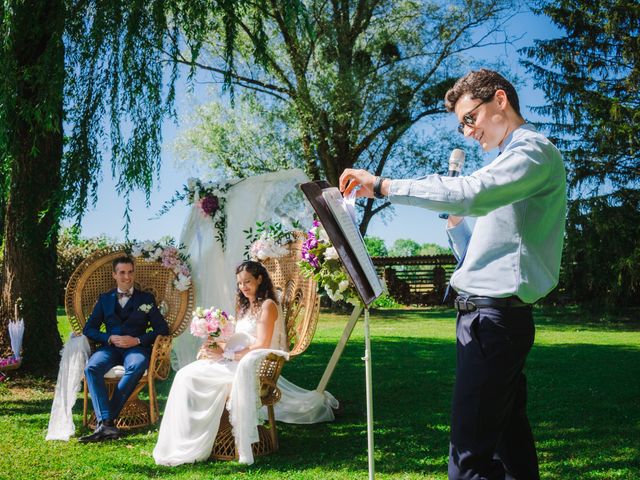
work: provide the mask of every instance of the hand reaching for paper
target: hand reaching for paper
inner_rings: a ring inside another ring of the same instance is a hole
[[[355,192],[356,196],[372,198],[374,197],[373,188],[376,177],[365,170],[345,169],[341,175],[339,181],[339,189],[343,194],[344,197],[350,196],[356,187],[360,186],[360,188]]]

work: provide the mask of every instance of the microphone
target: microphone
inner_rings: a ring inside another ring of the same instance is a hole
[[[451,153],[449,161],[449,165],[448,176],[453,177],[459,176],[464,165],[465,159],[465,153],[463,150],[455,148]]]
[[[459,176],[463,168],[465,160],[465,152],[462,150],[457,148],[452,151],[450,157],[449,162],[448,177],[455,177]],[[437,216],[442,219],[448,219],[449,215],[448,213],[442,213]]]

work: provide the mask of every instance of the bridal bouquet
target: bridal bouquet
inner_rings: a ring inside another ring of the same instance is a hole
[[[235,320],[233,316],[228,314],[224,311],[213,307],[206,308],[197,307],[193,314],[192,321],[190,327],[190,331],[192,335],[202,338],[216,340],[226,340],[235,332]]]
[[[316,219],[308,232],[306,240],[302,246],[302,260],[298,263],[303,273],[308,277],[313,277],[333,301],[345,300],[355,306],[359,304],[360,300],[340,260],[336,250],[332,245],[324,229]]]

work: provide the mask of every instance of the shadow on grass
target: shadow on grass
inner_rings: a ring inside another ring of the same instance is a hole
[[[640,377],[640,350],[632,348],[583,344],[535,346],[529,357],[527,372],[529,383],[529,408],[533,428],[538,442],[543,469],[553,478],[588,478],[581,473],[617,470],[634,472],[640,477],[640,413],[640,388],[636,379]],[[455,364],[455,349],[452,341],[385,337],[373,341],[374,416],[377,471],[390,474],[414,472],[427,474],[446,471],[449,415]],[[366,415],[364,373],[361,345],[349,344],[329,385],[329,390],[344,403],[344,412],[334,423],[307,426],[279,424],[281,450],[276,455],[258,460],[260,468],[288,471],[321,466],[329,470],[347,469],[366,471]],[[308,381],[320,377],[334,345],[316,343],[304,355],[285,367],[284,377],[307,388],[314,388]],[[233,472],[242,467],[232,464],[215,464],[216,473]],[[162,395],[166,395],[169,383],[164,383]]]
[[[640,478],[640,382],[640,350],[629,347],[582,344],[535,345],[530,355],[527,368],[530,417],[539,448],[543,478]],[[449,413],[455,366],[454,340],[386,336],[373,339],[372,348],[374,392],[375,450],[377,472],[393,475],[407,473],[445,475],[447,462]],[[212,462],[169,468],[154,466],[151,454],[157,435],[155,427],[130,434],[108,449],[132,448],[140,454],[117,465],[115,459],[106,459],[103,470],[148,477],[170,477],[184,474],[215,475],[272,472],[288,476],[298,472],[317,470],[329,472],[347,471],[359,475],[367,471],[365,382],[361,343],[348,344],[329,385],[329,390],[343,402],[344,410],[335,422],[308,426],[279,424],[280,450],[275,455],[259,458],[254,466],[248,467],[234,463]],[[286,378],[306,388],[314,388],[334,347],[331,342],[315,342],[305,354],[286,365],[283,373]],[[14,416],[16,427],[39,435],[45,429],[51,400],[23,400],[9,397],[0,401],[0,416]],[[99,447],[84,448],[82,456],[73,459],[80,469],[93,456],[105,454]],[[164,408],[171,381],[159,383],[160,408]],[[442,319],[443,312],[426,311],[424,315]],[[413,311],[403,321],[412,321],[416,316]],[[74,413],[82,411],[78,401]]]

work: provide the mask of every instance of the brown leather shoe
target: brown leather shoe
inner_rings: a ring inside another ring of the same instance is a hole
[[[77,442],[84,443],[91,443],[100,442],[108,440],[115,440],[121,438],[118,430],[111,421],[109,425],[105,423],[100,423],[96,428],[93,433],[79,438]]]

